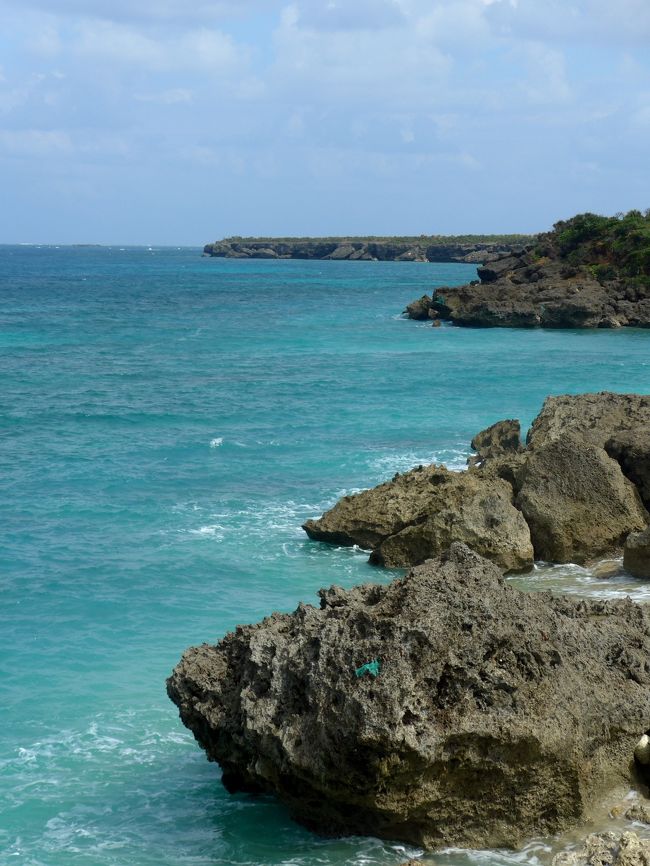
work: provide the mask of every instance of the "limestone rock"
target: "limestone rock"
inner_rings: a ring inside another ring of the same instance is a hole
[[[454,541],[463,541],[479,553],[492,559],[506,571],[520,571],[532,566],[533,554],[529,531],[524,519],[512,503],[513,493],[509,484],[500,478],[465,472],[452,472],[441,466],[432,466],[415,469],[377,487],[342,499],[319,519],[307,521],[302,527],[312,539],[343,545],[358,545],[372,550],[371,561],[391,567],[402,567],[420,563],[444,550]]]
[[[640,839],[634,832],[625,832],[618,836],[613,832],[589,835],[580,850],[562,852],[554,857],[551,866],[650,866],[650,839]]]
[[[650,507],[650,417],[635,427],[616,434],[606,442],[605,447],[609,455],[619,463],[625,475],[635,484],[646,507]],[[650,416],[650,406],[647,413]]]
[[[404,315],[411,319],[418,320],[426,320],[430,318],[429,314],[431,306],[431,298],[425,294],[420,298],[408,304],[404,311]]]
[[[581,563],[620,547],[629,533],[645,527],[649,518],[634,486],[623,474],[618,464],[603,450],[574,434],[566,434],[528,453],[519,476],[519,491],[515,501],[529,525],[536,558],[548,561]]]
[[[555,260],[537,261],[531,250],[522,250],[514,254],[510,253],[478,269],[480,282],[435,291],[431,303],[441,317],[458,325],[481,327],[608,328],[627,326],[647,327],[650,322],[650,302],[643,296],[627,300],[624,290],[616,280],[604,283],[595,278],[588,267],[568,267],[566,262]]]
[[[643,803],[637,803],[625,812],[624,817],[628,820],[650,825],[650,805]]]
[[[650,395],[622,394],[607,392],[574,395],[551,396],[545,400],[542,410],[534,421],[527,438],[527,444],[533,448],[540,446],[569,432],[575,433],[588,442],[601,448],[605,447],[609,440],[618,438],[622,434],[634,431],[635,439],[644,428],[650,428]]]
[[[293,614],[274,614],[256,625],[240,626],[215,646],[206,644],[187,650],[168,681],[168,693],[209,758],[220,763],[228,791],[275,792],[299,821],[324,834],[358,833],[402,840],[429,848],[444,846],[496,847],[516,846],[529,836],[550,834],[577,823],[606,791],[630,780],[633,750],[650,717],[650,610],[627,599],[607,601],[522,593],[503,580],[498,568],[460,544],[454,544],[444,557],[417,567],[391,584],[322,590],[320,609],[301,604]]]
[[[641,532],[632,532],[627,538],[625,542],[623,564],[624,569],[635,577],[644,578],[650,578],[650,526]]]
[[[522,448],[520,422],[514,419],[499,421],[477,434],[471,441],[471,448],[477,452],[478,461],[482,462],[491,458],[520,452]]]

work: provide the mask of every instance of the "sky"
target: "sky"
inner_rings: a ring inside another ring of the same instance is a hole
[[[578,212],[614,213],[650,205],[650,2],[641,0],[233,0],[0,0],[0,243],[110,243],[198,245],[231,235],[442,234],[536,232]]]

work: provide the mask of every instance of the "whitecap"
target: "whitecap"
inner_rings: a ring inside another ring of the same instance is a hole
[[[218,524],[214,524],[212,525],[206,525],[202,526],[197,529],[189,530],[189,534],[200,536],[214,537],[218,540],[223,540],[224,536],[224,527]]]
[[[433,464],[443,465],[454,471],[463,471],[467,469],[467,459],[469,452],[466,448],[458,446],[429,452],[416,452],[412,451],[384,454],[369,461],[369,468],[383,481],[392,476],[397,472],[405,472],[419,465],[425,466]]]
[[[211,448],[215,448],[220,447],[223,443],[223,437],[216,437],[212,439],[211,438],[210,445]]]

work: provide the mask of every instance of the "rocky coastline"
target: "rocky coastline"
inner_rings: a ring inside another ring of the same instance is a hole
[[[608,218],[586,213],[557,224],[551,232],[539,236],[535,243],[522,250],[500,256],[478,268],[479,279],[461,287],[443,287],[410,303],[404,312],[407,317],[420,320],[446,321],[465,327],[588,328],[650,327],[650,216],[635,211],[619,217]]]
[[[453,473],[441,466],[419,467],[369,491],[345,498],[305,529],[314,539],[367,547],[374,562],[411,567],[408,574],[387,584],[321,590],[319,607],[301,603],[293,614],[272,614],[260,623],[239,627],[216,644],[188,648],[167,682],[168,695],[210,760],[220,763],[227,790],[278,795],[298,821],[322,834],[365,834],[409,842],[424,847],[519,847],[527,837],[553,834],[580,825],[614,788],[634,786],[643,796],[650,781],[650,609],[628,599],[609,601],[519,591],[502,574],[528,567],[537,558],[581,563],[625,544],[631,573],[650,578],[649,498],[650,450],[643,447],[650,417],[650,395],[603,393],[549,397],[522,444],[519,422],[511,419],[494,424],[474,437],[468,471]],[[649,842],[625,835],[589,837],[583,850],[560,855],[555,866],[619,863],[623,866],[650,866]],[[641,799],[626,818],[644,822],[650,811]]]
[[[532,236],[468,236],[461,238],[438,236],[430,236],[395,238],[357,238],[353,237],[319,238],[228,238],[205,245],[204,255],[218,258],[257,259],[280,259],[373,261],[474,263],[478,264],[495,260],[501,256],[515,254],[533,241]]]

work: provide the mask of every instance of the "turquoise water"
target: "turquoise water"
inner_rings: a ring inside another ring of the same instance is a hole
[[[528,425],[547,394],[591,390],[650,391],[650,331],[561,332],[436,329],[398,316],[406,303],[436,285],[465,282],[476,274],[470,265],[208,260],[195,249],[0,247],[0,585],[2,592],[0,640],[0,864],[39,866],[211,866],[215,864],[398,864],[412,850],[371,839],[322,840],[294,825],[273,798],[229,797],[220,786],[218,768],[205,760],[165,695],[164,681],[186,645],[217,639],[233,626],[311,600],[320,586],[391,578],[367,565],[364,553],[309,542],[299,528],[346,492],[367,487],[417,463],[439,460],[462,466],[472,434],[501,417],[518,417]],[[600,581],[586,570],[539,570],[527,581],[594,593],[627,592],[645,599],[645,585],[624,580]],[[535,847],[521,855],[456,855],[454,862],[534,862]]]

